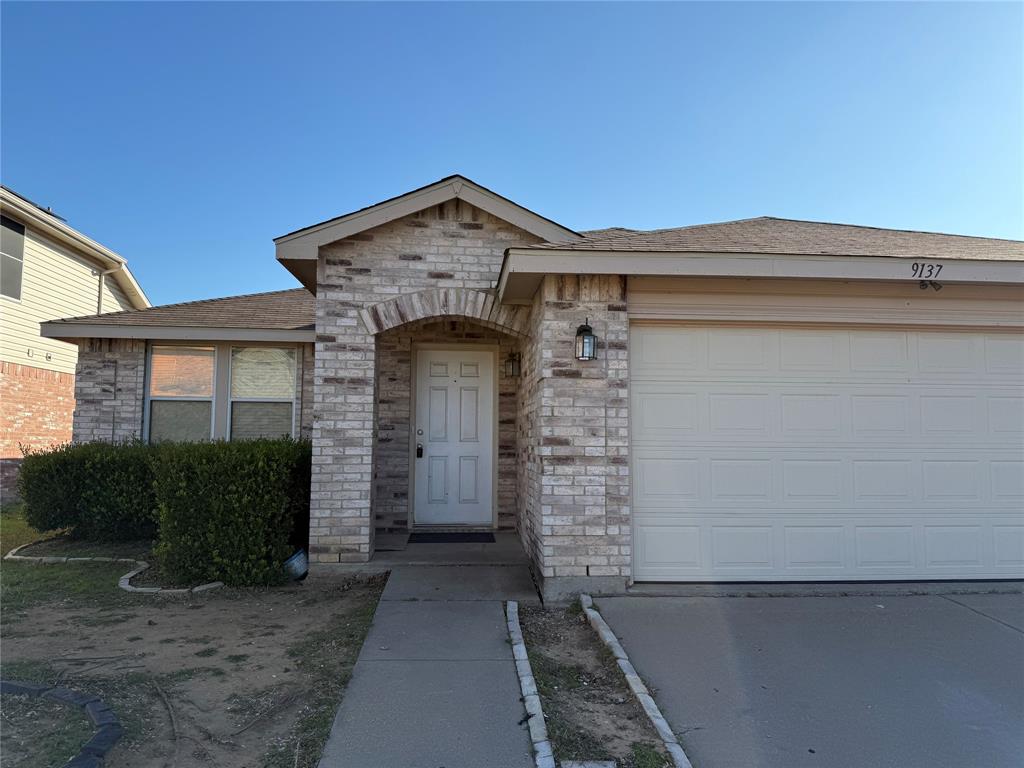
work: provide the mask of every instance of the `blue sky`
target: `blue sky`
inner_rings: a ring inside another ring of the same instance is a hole
[[[274,260],[273,237],[459,172],[572,229],[618,226],[653,228],[767,215],[1024,239],[1022,5],[968,3],[390,4],[290,3],[4,3],[2,7],[0,170],[4,184],[64,215],[69,223],[123,254],[155,304],[288,287],[296,283]]]

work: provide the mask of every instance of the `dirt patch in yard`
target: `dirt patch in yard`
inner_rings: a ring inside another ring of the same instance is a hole
[[[520,619],[526,645],[547,721],[548,732],[557,760],[615,760],[624,768],[660,768],[671,765],[659,738],[629,688],[613,657],[588,624],[578,604],[566,609],[549,609],[520,605]]]
[[[185,597],[159,597],[127,594],[115,586],[124,564],[74,564],[40,565],[6,562],[2,566],[3,610],[3,677],[57,684],[99,695],[119,714],[126,735],[106,760],[109,768],[287,766],[314,766],[383,588],[385,577],[321,578],[268,590],[223,590]],[[35,766],[27,757],[18,758],[18,738],[45,741],[52,722],[22,717],[12,736],[12,720],[4,722],[4,766]],[[28,704],[4,695],[4,710],[15,712]]]

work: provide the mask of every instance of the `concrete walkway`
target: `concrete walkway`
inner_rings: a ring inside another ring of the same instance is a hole
[[[525,715],[505,623],[503,600],[535,601],[537,597],[526,565],[460,565],[456,566],[396,566],[392,570],[321,759],[319,768],[530,768],[533,764],[529,733],[522,721]]]

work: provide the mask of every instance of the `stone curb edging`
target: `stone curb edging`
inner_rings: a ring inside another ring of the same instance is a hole
[[[535,768],[556,768],[551,744],[549,740],[541,703],[529,660],[518,617],[518,602],[509,600],[506,605],[508,633],[512,644],[513,655],[520,684],[524,705],[527,711],[530,736],[534,751]]]
[[[95,729],[92,736],[80,749],[77,755],[64,764],[64,768],[97,768],[102,765],[106,756],[123,735],[123,728],[115,712],[97,696],[86,694],[66,688],[28,682],[0,680],[0,693],[46,698],[67,705],[73,705],[82,709],[89,718]]]
[[[594,606],[591,596],[587,594],[580,594],[580,603],[592,627],[614,656],[619,667],[623,673],[631,690],[641,705],[664,744],[666,750],[671,757],[676,768],[694,768],[686,755],[676,736],[661,712],[646,686],[634,668],[617,637]]]
[[[31,556],[17,554],[23,549],[52,539],[43,539],[18,546],[6,554],[2,559],[11,561],[32,562],[42,564],[57,564],[85,562],[133,563],[136,567],[119,578],[118,587],[126,592],[141,594],[184,595],[197,593],[219,588],[225,585],[219,581],[202,584],[189,588],[135,587],[130,584],[131,579],[145,571],[150,567],[150,563],[130,558],[118,558],[97,556],[93,557]]]

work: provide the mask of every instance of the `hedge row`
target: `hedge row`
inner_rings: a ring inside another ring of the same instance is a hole
[[[27,520],[34,528],[43,531],[66,528],[71,536],[77,539],[108,541],[127,541],[153,538],[157,528],[157,505],[153,485],[152,461],[155,448],[138,442],[119,444],[95,443],[63,446],[49,451],[30,451],[26,453],[18,477],[20,495],[25,502]]]
[[[272,584],[283,578],[282,563],[297,546],[304,546],[308,533],[311,447],[308,441],[262,439],[232,442],[146,444],[138,442],[117,444],[95,443],[65,446],[54,450],[27,454],[20,470],[19,485],[29,523],[40,530],[67,528],[71,536],[81,539],[119,541],[156,538],[155,555],[167,575],[176,583],[193,583],[219,580],[235,586]]]

